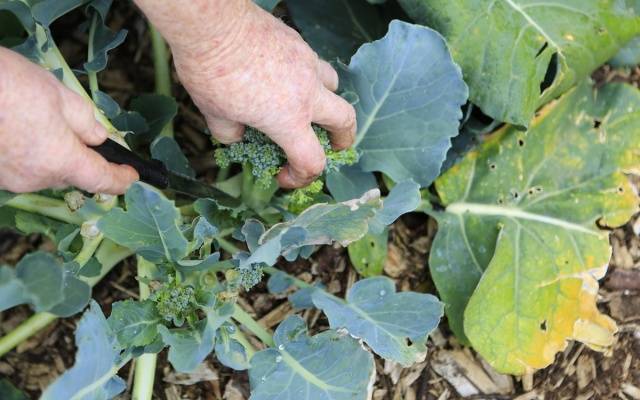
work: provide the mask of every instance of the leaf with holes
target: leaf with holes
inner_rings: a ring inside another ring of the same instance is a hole
[[[601,230],[597,225],[618,226],[625,223],[638,209],[638,200],[624,172],[640,171],[640,142],[636,139],[640,125],[640,94],[634,87],[618,84],[608,85],[595,92],[587,82],[544,110],[525,133],[509,125],[499,130],[436,181],[436,188],[446,210],[435,214],[440,226],[430,256],[431,272],[441,296],[446,304],[450,325],[460,338],[464,333],[473,346],[499,371],[518,374],[549,365],[570,339],[580,340],[594,349],[604,349],[611,345],[616,327],[612,320],[600,314],[596,308],[597,280],[605,274],[611,253],[607,231]]]
[[[413,19],[434,28],[446,37],[454,59],[461,66],[470,89],[470,100],[481,107],[484,113],[496,119],[524,126],[528,125],[536,109],[565,92],[614,55],[629,40],[640,33],[640,20],[628,1],[608,0],[550,0],[542,2],[533,2],[525,0],[476,0],[471,3],[467,0],[398,0]],[[541,94],[541,87],[547,87]]]
[[[375,369],[372,355],[364,349],[358,341],[347,335],[342,335],[334,331],[326,331],[312,337],[308,336],[306,324],[299,316],[291,316],[279,325],[274,335],[275,347],[258,352],[252,359],[249,374],[252,391],[251,400],[269,400],[289,398],[299,400],[365,400],[371,398],[372,383],[375,376]]]

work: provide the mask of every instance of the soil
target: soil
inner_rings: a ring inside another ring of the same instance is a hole
[[[429,341],[430,353],[424,362],[404,371],[378,360],[374,399],[385,400],[510,399],[640,399],[640,236],[640,218],[612,232],[611,241],[614,251],[609,271],[600,288],[599,307],[616,320],[620,329],[612,354],[605,356],[577,343],[571,343],[552,365],[531,375],[516,378],[498,375],[471,350],[460,346],[447,327],[445,320]],[[75,349],[73,334],[78,317],[57,321],[0,359],[0,378],[5,377],[35,399],[54,378],[73,365]],[[117,2],[108,24],[114,29],[126,28],[130,32],[125,44],[112,52],[108,70],[100,74],[101,89],[126,106],[134,95],[153,91],[153,71],[146,25],[139,13],[126,2]],[[436,293],[425,263],[437,225],[425,215],[406,215],[392,227],[389,253],[384,274],[396,280],[399,289]],[[193,374],[176,374],[169,365],[163,352],[158,363],[153,399],[216,399],[239,400],[248,398],[248,375],[222,367],[212,356]],[[202,180],[213,179],[215,173],[211,145],[204,133],[206,125],[183,89],[176,83],[173,88],[181,107],[175,121],[176,136]],[[325,246],[310,260],[280,266],[306,281],[321,280],[331,292],[343,294],[358,278],[343,248]],[[125,260],[94,288],[94,296],[108,316],[112,302],[137,296],[134,260]],[[268,294],[262,283],[243,298],[241,303],[271,329],[293,312],[284,298]],[[26,253],[35,249],[53,250],[51,243],[37,235],[23,236],[7,231],[0,231],[0,263],[14,264]],[[60,47],[73,67],[81,66],[87,36],[75,29],[83,17],[79,14],[64,19],[53,27],[56,37],[62,38]],[[615,70],[605,66],[592,75],[596,82],[623,81],[639,86],[640,68],[625,71]],[[27,307],[19,307],[0,314],[0,334],[5,334],[31,314]],[[302,314],[314,332],[324,330],[328,324],[318,311],[307,311]],[[121,376],[131,384],[131,368],[121,370]],[[127,391],[119,398],[130,399]]]

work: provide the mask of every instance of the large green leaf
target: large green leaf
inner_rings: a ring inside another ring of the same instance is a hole
[[[119,348],[115,337],[112,333],[106,320],[98,304],[92,301],[90,309],[84,314],[78,325],[75,335],[75,339],[78,349],[74,366],[67,371],[45,390],[40,399],[45,400],[76,399],[80,400],[91,399],[112,399],[126,388],[126,383],[116,375],[124,361],[121,357]]]
[[[372,355],[364,349],[358,341],[347,335],[342,335],[334,331],[327,331],[312,337],[308,336],[307,329],[301,317],[291,316],[279,325],[274,336],[276,347],[257,352],[252,359],[249,373],[252,390],[251,400],[268,400],[285,399],[308,400],[365,400],[371,398],[372,382],[375,377],[375,369]]]
[[[407,12],[416,21],[432,26],[447,38],[454,60],[461,66],[470,89],[470,100],[481,107],[485,113],[499,120],[527,126],[537,108],[565,92],[610,58],[629,40],[640,32],[640,20],[635,13],[629,0],[549,0],[545,2],[526,0],[398,0]],[[541,85],[547,76],[553,84],[541,93]]]
[[[376,40],[383,36],[386,28],[385,23],[375,6],[368,4],[364,1],[357,0],[286,0],[287,7],[296,26],[301,32],[303,37],[320,56],[326,60],[339,59],[347,63],[361,44]]]
[[[459,120],[462,116],[460,108],[467,98],[467,90],[459,68],[452,60],[444,40],[438,33],[428,28],[399,21],[392,21],[386,36],[380,40],[362,46],[352,58],[348,67],[341,68],[341,88],[346,95],[355,95],[358,99],[354,106],[357,114],[358,128],[356,147],[361,155],[359,166],[366,171],[382,171],[398,182],[411,178],[422,186],[428,186],[438,175],[447,151],[451,145],[451,138],[458,134]]]
[[[384,277],[376,277],[358,281],[348,291],[344,301],[321,290],[315,290],[312,296],[313,303],[327,315],[332,329],[346,329],[350,335],[363,340],[376,353],[386,359],[392,360],[406,366],[423,361],[426,355],[426,341],[429,334],[438,325],[443,313],[443,306],[434,296],[422,293],[408,292],[396,293],[395,284],[391,279]]]
[[[584,83],[545,109],[526,132],[507,126],[494,134],[436,181],[436,188],[446,210],[435,214],[440,225],[430,256],[431,273],[446,307],[451,326],[458,336],[463,336],[463,310],[464,314],[464,332],[475,348],[500,371],[518,374],[550,364],[555,354],[566,346],[567,340],[577,339],[596,349],[610,345],[615,327],[613,321],[599,313],[596,307],[597,279],[604,275],[611,252],[607,233],[597,225],[618,226],[626,222],[638,209],[638,200],[624,172],[640,172],[640,140],[640,95],[634,87],[619,84],[609,85],[595,91],[588,83]]]
[[[172,202],[164,197],[160,192],[148,185],[140,183],[134,183],[125,195],[126,211],[120,208],[114,208],[105,216],[98,221],[98,226],[105,236],[117,243],[133,250],[149,261],[160,261],[164,259],[174,261],[184,258],[188,251],[188,243],[177,224],[181,222],[179,212]]]

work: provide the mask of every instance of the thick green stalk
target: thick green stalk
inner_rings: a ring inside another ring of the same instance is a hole
[[[241,307],[236,304],[232,318],[234,319],[251,332],[257,337],[266,345],[270,347],[274,347],[274,342],[272,337],[272,333],[261,325],[256,321],[245,311]]]
[[[88,60],[91,61],[93,60],[95,56],[94,45],[96,29],[98,24],[98,13],[94,12],[91,23],[89,31],[88,44]],[[95,97],[96,93],[99,89],[98,81],[97,76],[97,72],[91,70],[88,74],[89,84],[91,96],[95,102]]]
[[[23,322],[12,331],[0,339],[0,357],[43,329],[58,318],[57,316],[49,313],[42,312],[35,314]],[[108,240],[104,240],[94,255],[103,267],[99,276],[85,279],[86,283],[93,287],[109,272],[121,261],[132,254],[131,250],[122,247]]]
[[[158,31],[149,23],[149,28],[152,47],[152,51],[155,75],[155,93],[162,95],[172,97],[171,82],[171,72],[169,62],[169,57],[168,48],[166,43]],[[174,137],[173,123],[168,123],[163,129],[160,134],[164,136]]]
[[[14,197],[4,204],[6,205],[21,210],[39,214],[71,224],[81,225],[84,221],[80,216],[70,211],[66,203],[62,200],[55,199],[36,194],[22,194]]]
[[[153,390],[157,361],[157,354],[144,354],[137,358],[134,365],[135,371],[132,396],[132,400],[151,400],[153,395]],[[138,255],[137,260],[138,277],[151,277],[154,264],[139,256]],[[139,280],[139,285],[140,299],[143,300],[149,297],[151,293],[149,286],[141,280]]]

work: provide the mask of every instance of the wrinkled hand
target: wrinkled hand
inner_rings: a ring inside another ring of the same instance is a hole
[[[18,193],[36,191],[48,188],[62,188],[71,185],[90,192],[116,194],[123,193],[131,183],[138,179],[137,173],[130,167],[110,164],[87,146],[100,144],[106,140],[108,132],[95,120],[92,106],[89,102],[63,85],[50,73],[14,52],[0,47],[0,188]]]
[[[306,185],[322,173],[325,163],[324,153],[311,127],[313,121],[330,131],[333,146],[337,149],[347,148],[354,142],[356,127],[355,111],[351,105],[333,92],[338,88],[338,76],[334,69],[314,52],[293,29],[249,1],[239,14],[229,21],[229,27],[218,39],[193,41],[183,46],[178,39],[171,45],[177,70],[183,84],[206,119],[213,136],[225,144],[241,140],[245,125],[250,125],[264,132],[286,152],[289,164],[285,166],[278,177],[281,186],[290,188]]]

